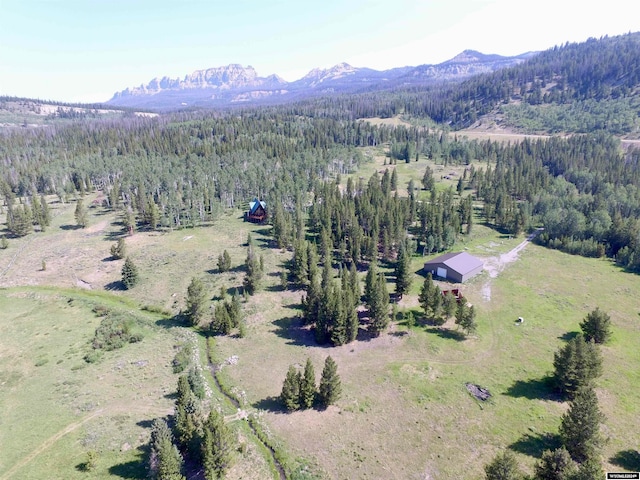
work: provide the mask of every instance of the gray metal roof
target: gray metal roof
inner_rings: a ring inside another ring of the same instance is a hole
[[[462,275],[464,275],[479,267],[483,266],[483,262],[477,258],[465,252],[452,252],[440,256],[426,262],[425,266],[432,264],[443,264]]]

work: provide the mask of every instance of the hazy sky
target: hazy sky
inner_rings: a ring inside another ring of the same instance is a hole
[[[196,70],[236,63],[253,66],[261,77],[275,73],[290,81],[300,78],[315,66],[325,68],[344,61],[354,66],[384,69],[401,66],[440,63],[467,49],[504,55],[512,55],[605,35],[611,36],[640,30],[640,3],[636,0],[383,0],[0,0],[0,94],[65,101],[106,101],[117,91],[163,76],[181,77]]]

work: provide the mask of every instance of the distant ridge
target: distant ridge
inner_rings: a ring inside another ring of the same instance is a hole
[[[189,107],[223,106],[244,103],[284,102],[321,94],[348,93],[397,85],[427,84],[437,81],[460,80],[479,73],[485,73],[521,63],[533,53],[510,57],[483,54],[473,50],[466,50],[449,60],[437,65],[408,66],[381,71],[368,68],[354,67],[346,63],[340,63],[328,69],[315,68],[298,80],[289,83],[274,73],[266,77],[260,77],[253,67],[234,64],[195,71],[181,79],[168,77],[154,78],[145,85],[128,88],[115,94],[106,104],[117,106],[158,109],[175,109]]]

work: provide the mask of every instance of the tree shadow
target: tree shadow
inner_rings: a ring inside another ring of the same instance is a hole
[[[126,290],[126,288],[123,282],[121,281],[114,281],[105,285],[105,290],[110,291],[122,291]]]
[[[610,463],[611,463],[631,472],[640,472],[640,451],[631,449],[617,452],[616,454],[609,459]]]
[[[107,232],[104,236],[104,240],[109,241],[115,241],[121,238],[125,238],[125,236],[122,231],[109,231],[111,232]]]
[[[286,288],[283,288],[282,285],[278,285],[280,284],[276,285],[272,285],[268,286],[263,290],[270,292],[281,292],[286,291]]]
[[[429,327],[431,328],[426,328],[426,332],[435,334],[439,336],[444,339],[449,339],[459,341],[463,341],[466,339],[466,335],[462,332],[457,330],[453,330],[445,328],[433,327]]]
[[[152,427],[154,420],[142,420],[138,422],[137,421],[136,425],[146,429],[150,429]]]
[[[567,332],[557,338],[568,342],[569,341],[575,338],[579,333],[580,332],[574,331],[570,332]]]
[[[389,332],[389,335],[396,337],[401,338],[409,334],[408,333],[407,331],[392,331],[394,332]]]
[[[280,402],[279,398],[275,396],[270,396],[263,399],[257,401],[252,404],[254,408],[275,413],[285,413],[287,412]]]
[[[527,433],[515,442],[508,446],[510,449],[523,454],[537,458],[540,458],[545,450],[553,450],[561,447],[561,441],[559,435],[550,433],[532,434]]]
[[[246,272],[246,267],[244,264],[240,264],[227,269],[229,270],[222,271],[218,268],[212,268],[205,271],[206,273],[214,275],[214,274],[229,273],[235,273]]]
[[[138,479],[142,480],[148,478],[148,474],[145,463],[141,458],[139,459],[111,466],[108,470],[110,474],[120,478],[129,479]]]
[[[531,400],[536,399],[540,399],[558,401],[562,401],[562,397],[555,392],[553,388],[553,377],[549,376],[536,379],[522,380],[515,381],[503,394],[509,396],[517,398],[526,398]]]
[[[271,323],[276,327],[274,333],[280,337],[290,341],[286,342],[290,345],[303,346],[322,346],[317,343],[312,329],[308,326],[304,325],[302,319],[298,316],[279,318]]]
[[[187,324],[185,316],[181,312],[171,317],[162,318],[156,321],[156,325],[164,328],[183,327]]]
[[[68,224],[66,225],[62,225],[61,224],[60,229],[67,231],[81,230],[83,227],[79,225],[72,225]]]

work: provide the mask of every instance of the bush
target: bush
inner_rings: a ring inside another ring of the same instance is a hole
[[[131,331],[131,320],[126,319],[119,315],[115,315],[111,314],[103,318],[99,326],[96,330],[92,345],[94,349],[109,351],[121,348],[127,343],[134,343],[142,340],[142,334],[138,333],[134,334]]]
[[[184,371],[189,365],[191,359],[192,353],[192,348],[190,344],[184,344],[178,351],[175,356],[172,362],[173,373],[180,373]]]

